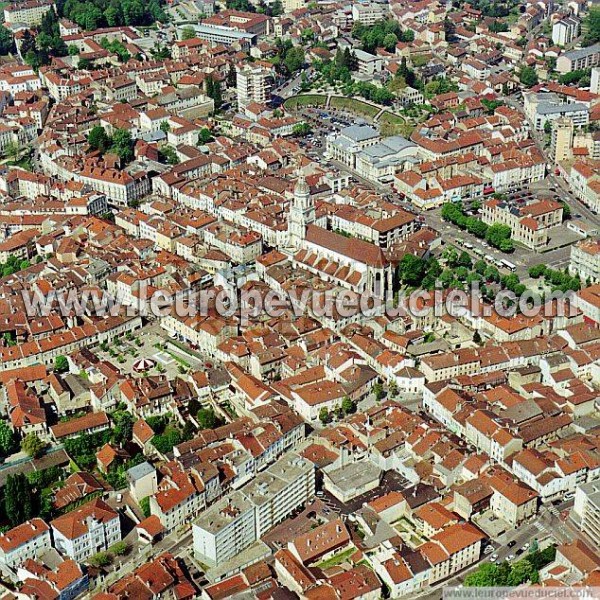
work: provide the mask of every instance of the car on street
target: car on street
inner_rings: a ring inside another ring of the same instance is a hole
[[[512,540],[508,542],[507,547],[510,548],[514,547],[516,545],[516,541],[514,540]]]

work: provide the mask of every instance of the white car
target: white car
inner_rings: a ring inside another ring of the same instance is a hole
[[[500,557],[497,556],[499,555],[495,553],[495,554],[492,555],[491,558],[492,559],[495,561],[496,560]]]
[[[511,555],[508,555],[507,559],[510,561],[514,560],[515,557],[514,554],[509,554]]]

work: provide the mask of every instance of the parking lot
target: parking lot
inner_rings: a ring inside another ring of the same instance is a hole
[[[379,486],[375,489],[358,496],[347,503],[342,502],[326,491],[318,492],[320,499],[333,511],[346,515],[350,514],[360,509],[364,504],[393,491],[401,491],[410,487],[411,483],[395,471],[387,471],[384,475]]]
[[[459,249],[467,252],[474,261],[482,259],[498,268],[503,275],[515,272],[522,278],[527,277],[528,270],[531,266],[543,263],[551,268],[561,270],[569,264],[570,251],[571,245],[582,239],[576,232],[566,227],[566,223],[551,230],[549,236],[549,243],[543,252],[536,252],[528,248],[516,244],[514,252],[507,254],[489,246],[487,242],[465,231],[460,230],[454,225],[443,220],[441,216],[441,208],[427,212],[425,217],[427,224],[439,231],[445,244],[453,245]],[[517,208],[521,208],[538,198],[544,198],[548,195],[527,190],[517,190],[512,194],[511,202]],[[573,218],[579,218],[580,213],[573,212]],[[506,263],[514,265],[514,271]],[[472,214],[477,217],[477,212]]]
[[[321,498],[316,498],[307,505],[305,509],[287,519],[282,523],[271,530],[263,536],[262,540],[274,550],[287,546],[288,542],[303,534],[308,532],[321,522],[332,520],[337,518],[338,514]]]

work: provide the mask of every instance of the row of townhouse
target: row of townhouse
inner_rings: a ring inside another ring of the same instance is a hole
[[[52,365],[58,355],[65,355],[81,348],[82,344],[93,345],[112,340],[116,336],[141,328],[142,324],[141,316],[131,318],[119,317],[109,317],[103,320],[87,323],[80,327],[74,327],[68,331],[51,335],[40,341],[33,340],[19,345],[5,348],[0,351],[0,371],[29,366],[40,362],[48,366]]]
[[[600,462],[595,454],[587,451],[578,451],[561,456],[551,453],[544,453],[532,448],[526,448],[519,452],[513,457],[512,470],[515,476],[538,492],[543,503],[551,502],[557,499],[562,499],[566,493],[574,493],[579,486],[597,480],[600,476]]]
[[[167,531],[172,531],[187,524],[226,492],[247,485],[261,473],[275,469],[274,462],[283,460],[281,456],[289,456],[289,452],[305,437],[304,422],[290,411],[274,415],[271,409],[266,408],[274,422],[262,422],[234,433],[232,427],[225,426],[215,432],[223,439],[206,445],[200,438],[175,447],[175,460],[165,467],[165,476],[157,493],[150,498],[150,512],[157,516]],[[227,481],[221,481],[222,473],[214,463],[214,456],[219,456],[219,463],[225,466],[229,474]],[[197,455],[193,465],[189,470],[184,470],[183,465],[195,451]]]

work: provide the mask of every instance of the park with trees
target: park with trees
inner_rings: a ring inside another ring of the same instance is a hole
[[[462,230],[465,230],[478,238],[485,239],[491,246],[504,252],[509,253],[514,251],[514,244],[511,238],[511,230],[509,226],[501,224],[496,224],[488,225],[476,217],[466,215],[464,208],[461,202],[448,202],[443,205],[441,214],[443,219],[452,223]]]
[[[532,544],[532,550],[521,560],[511,563],[504,561],[498,565],[485,562],[479,565],[478,569],[466,577],[464,581],[464,587],[515,587],[526,583],[535,584],[539,583],[539,570],[553,562],[556,556],[556,546],[550,546],[540,551],[536,544]]]

